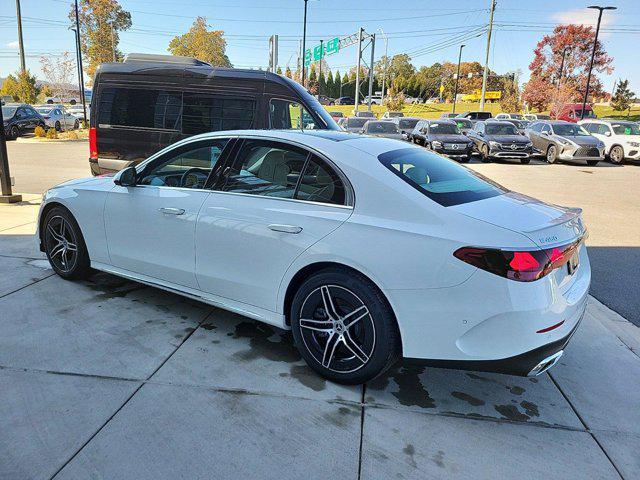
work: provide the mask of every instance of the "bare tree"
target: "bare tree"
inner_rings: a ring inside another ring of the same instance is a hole
[[[76,71],[76,63],[69,52],[64,52],[60,57],[41,57],[40,61],[42,71],[54,96],[61,101],[68,101],[75,89],[73,85],[74,75]]]

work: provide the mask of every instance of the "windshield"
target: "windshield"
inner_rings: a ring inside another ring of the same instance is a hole
[[[540,120],[549,120],[552,118],[548,115],[536,115],[537,119]]]
[[[522,120],[523,118],[524,117],[520,114],[509,114],[510,118],[513,119]]]
[[[474,172],[460,165],[453,161],[423,149],[413,148],[407,148],[387,152],[377,157],[382,164],[407,183],[441,205],[448,206],[471,202],[499,195],[505,192],[505,189]]]
[[[352,117],[347,119],[347,121],[346,126],[350,128],[361,128],[368,120],[367,118],[357,117]]]
[[[320,104],[318,100],[299,84],[289,80],[288,83],[291,88],[295,90],[299,97],[305,101],[306,103],[315,114],[319,116],[326,125],[314,125],[314,129],[319,129],[340,130],[340,128],[324,107]]]
[[[584,118],[597,118],[593,110],[588,109],[585,112]],[[575,112],[576,117],[581,118],[582,116],[582,109],[577,109]]]
[[[470,120],[462,119],[454,119],[455,122],[459,129],[460,128],[472,128],[472,123]]]
[[[36,108],[36,111],[39,113],[44,114],[48,114],[54,109],[50,108],[43,107],[39,108]]]
[[[563,136],[587,136],[591,135],[580,125],[572,124],[566,123],[568,124],[556,124],[552,126],[553,130],[556,135]]]
[[[521,122],[517,120],[509,120],[508,119],[509,123],[513,124],[516,128],[521,129],[523,128],[523,122]]]
[[[461,134],[456,124],[450,123],[431,123],[429,126],[429,133],[434,134]]]
[[[367,133],[388,133],[392,134],[399,133],[397,127],[394,123],[388,122],[369,122],[367,126]]]
[[[517,135],[518,133],[515,126],[510,123],[500,124],[494,123],[496,124],[486,124],[486,134],[491,135]]]
[[[17,109],[17,107],[2,107],[2,114],[4,119],[8,119],[13,117]]]
[[[629,123],[622,123],[618,124],[612,124],[612,127],[616,135],[640,135],[640,128],[637,124]]]
[[[420,120],[416,119],[401,119],[403,120],[399,120],[399,128],[406,130],[410,130],[414,128],[418,122]]]

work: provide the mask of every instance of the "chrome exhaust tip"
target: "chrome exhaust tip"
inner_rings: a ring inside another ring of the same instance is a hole
[[[563,354],[564,352],[562,349],[554,354],[544,359],[535,366],[527,375],[529,377],[537,376],[545,372],[549,369],[554,366]]]

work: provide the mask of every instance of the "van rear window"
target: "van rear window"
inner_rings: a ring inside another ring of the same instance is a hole
[[[252,129],[256,110],[256,103],[255,99],[232,98],[185,92],[183,102],[182,130],[184,134],[197,134],[207,132],[225,130]]]
[[[182,98],[181,92],[175,92],[163,90],[114,87],[106,87],[101,90],[99,104],[98,123],[115,126],[124,126],[163,129],[174,130],[179,130],[180,113]]]

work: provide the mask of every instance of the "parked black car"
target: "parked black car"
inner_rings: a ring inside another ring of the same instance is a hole
[[[413,117],[393,117],[387,120],[393,123],[395,123],[400,131],[404,136],[406,140],[411,141],[411,134],[417,124],[421,119]]]
[[[480,153],[483,162],[489,162],[494,158],[519,158],[521,163],[526,164],[530,163],[530,159],[533,154],[533,148],[532,143],[529,138],[519,133],[514,125],[508,121],[490,120],[476,123],[473,130],[468,133],[468,138],[474,141],[476,150]]]
[[[469,161],[473,152],[473,142],[461,133],[454,121],[445,119],[439,120],[422,120],[417,123],[411,135],[413,142],[426,147],[433,151],[456,159],[465,162]]]
[[[548,163],[554,163],[559,160],[584,161],[591,166],[597,165],[604,157],[605,146],[602,141],[588,133],[581,125],[564,121],[540,121],[532,123],[527,130],[527,134],[535,149],[544,155]]]
[[[15,139],[27,133],[31,133],[39,126],[46,128],[44,119],[34,108],[27,104],[6,104],[1,107],[2,111],[6,139]]]
[[[319,101],[297,83],[283,76],[263,71],[218,68],[192,58],[160,55],[130,54],[124,62],[102,64],[96,71],[91,105],[89,142],[91,171],[95,175],[117,171],[140,161],[161,149],[182,139],[200,133],[223,130],[248,129],[296,129],[305,128],[339,130],[338,126]]]
[[[455,122],[461,132],[462,133],[466,135],[469,131],[473,129],[473,122],[470,120],[466,118],[457,117],[455,118],[450,119]]]
[[[340,97],[335,100],[334,104],[337,105],[355,105],[355,99],[351,97],[345,96],[344,97]]]
[[[490,112],[474,111],[468,111],[458,114],[456,118],[467,118],[473,122],[487,120],[492,118],[492,114]]]

